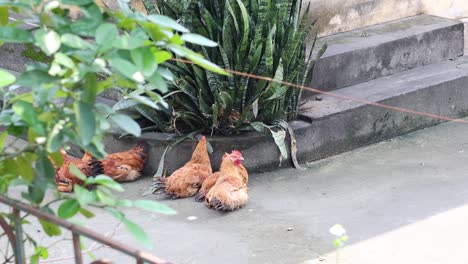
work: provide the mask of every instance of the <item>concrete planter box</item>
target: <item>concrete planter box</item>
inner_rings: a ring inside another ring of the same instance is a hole
[[[222,157],[225,152],[230,152],[235,149],[240,150],[245,158],[245,164],[249,171],[261,171],[272,170],[280,167],[279,157],[280,153],[271,135],[253,132],[232,136],[207,136],[208,141],[212,146],[214,151],[210,156],[212,165],[214,169],[218,169]],[[132,147],[138,140],[143,139],[147,141],[151,146],[150,154],[144,172],[151,175],[156,172],[162,155],[167,146],[174,142],[175,134],[157,133],[154,132],[150,133],[145,133],[139,138],[129,137],[119,138],[121,133],[111,133],[107,134],[104,140],[107,152],[114,152],[124,150]],[[164,165],[168,172],[172,172],[185,164],[191,157],[192,152],[195,148],[197,141],[188,139],[175,146],[166,154]],[[282,166],[290,166],[289,161],[283,161]]]

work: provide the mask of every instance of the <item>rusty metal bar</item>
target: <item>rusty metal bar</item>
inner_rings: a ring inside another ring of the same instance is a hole
[[[83,260],[82,255],[80,244],[80,236],[77,234],[73,232],[72,233],[73,244],[75,260],[75,264],[83,264]]]
[[[141,258],[137,257],[137,259],[135,260],[137,260],[136,264],[144,264],[143,260]]]
[[[5,219],[1,216],[0,217],[0,226],[4,231],[7,236],[9,243],[12,248],[13,252],[17,251],[16,250],[15,248],[16,238],[13,229],[13,227],[9,225]],[[16,257],[15,259],[15,263],[18,264]],[[7,255],[6,257],[8,257]]]
[[[21,219],[19,208],[13,207],[13,216],[15,235],[15,256],[16,264],[25,264],[26,262],[23,239],[23,233]]]
[[[126,245],[118,241],[115,241],[111,239],[84,227],[78,226],[57,217],[53,215],[48,214],[28,205],[18,201],[13,200],[4,196],[0,195],[0,202],[10,206],[19,213],[18,209],[20,210],[40,218],[67,229],[71,231],[75,234],[84,236],[96,241],[109,247],[124,253],[137,259],[141,259],[144,263],[159,264],[170,264],[170,263],[151,254],[146,252],[141,251]],[[24,249],[23,252],[23,257],[24,255]],[[21,242],[21,247],[23,245]],[[16,223],[15,226],[16,229]],[[17,235],[18,238],[18,232]]]

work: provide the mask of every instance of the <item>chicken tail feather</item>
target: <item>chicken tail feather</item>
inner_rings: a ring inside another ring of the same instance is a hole
[[[91,166],[91,175],[94,176],[102,174],[104,174],[104,170],[101,161],[98,160],[94,157],[92,157],[89,162],[88,164]]]
[[[216,210],[225,212],[232,211],[239,209],[246,205],[248,199],[248,195],[245,188],[241,188],[239,189],[228,193],[224,192],[218,192],[218,194],[213,196],[213,195],[208,194],[206,199],[205,199],[207,207],[211,208]]]
[[[155,177],[153,180],[152,184],[148,189],[148,190],[144,192],[142,196],[146,196],[152,194],[160,194],[165,193],[166,183],[165,185],[167,178],[165,177]]]
[[[141,149],[142,150],[138,153],[143,157],[141,158],[146,158],[149,152],[150,148],[150,147],[149,143],[145,140],[139,140],[136,147]]]

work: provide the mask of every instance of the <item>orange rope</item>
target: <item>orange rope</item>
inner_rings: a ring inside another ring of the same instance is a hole
[[[313,88],[288,82],[273,79],[273,78],[246,73],[228,69],[222,69],[227,72],[235,75],[247,77],[260,80],[263,80],[280,84],[287,86],[301,89],[317,93],[319,94],[328,95],[336,98],[353,101],[375,106],[391,110],[415,115],[437,119],[445,121],[449,121],[459,123],[468,124],[468,120],[463,120],[458,118],[454,118],[433,114],[394,106],[383,104],[360,98],[342,95]],[[186,60],[180,59],[170,59],[173,61],[180,62],[188,64],[194,64],[194,62]]]

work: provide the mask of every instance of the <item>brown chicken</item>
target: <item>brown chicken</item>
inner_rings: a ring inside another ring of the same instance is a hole
[[[103,160],[100,161],[90,155],[89,153],[85,152],[81,160],[67,155],[65,151],[61,151],[64,158],[63,165],[59,168],[55,167],[55,180],[59,191],[64,192],[72,192],[74,184],[82,185],[83,181],[79,179],[70,172],[70,165],[73,164],[87,177],[96,176],[100,174],[104,174],[111,177],[116,181],[120,182],[131,181],[135,180],[139,177],[144,166],[147,158],[149,147],[148,143],[144,141],[140,141],[138,145],[127,151],[110,154]]]
[[[124,182],[133,181],[140,177],[148,156],[149,146],[147,142],[142,140],[143,141],[139,141],[137,145],[131,149],[127,151],[109,154],[104,160],[100,161],[103,170],[103,174],[112,177],[115,181],[120,182]]]
[[[225,153],[223,156],[220,166],[220,171],[218,171],[212,174],[204,180],[200,189],[195,198],[196,201],[201,202],[205,200],[206,195],[213,186],[214,186],[221,175],[221,170],[223,166],[223,164],[227,164],[227,162],[225,162],[226,158],[231,158],[231,155],[235,155],[238,157],[242,157],[241,153],[238,151],[234,150],[231,154]],[[245,184],[249,183],[248,182],[248,173],[245,167],[241,164],[239,166],[239,170],[240,174],[242,177]]]
[[[103,173],[101,165],[99,161],[93,157],[86,153],[81,159],[70,156],[63,150],[60,151],[64,159],[62,166],[60,168],[56,167],[54,163],[53,164],[55,168],[55,180],[57,187],[60,192],[72,192],[74,184],[82,185],[83,181],[78,178],[70,172],[70,167],[73,163],[86,177],[95,176]]]
[[[197,193],[200,188],[202,183],[208,176],[212,174],[211,162],[210,161],[207,149],[206,139],[204,135],[197,145],[192,155],[192,159],[182,167],[177,170],[168,177],[160,177],[156,180],[159,182],[159,189],[163,189],[164,193],[168,194],[174,198],[183,198],[193,196]]]
[[[244,159],[239,151],[234,151],[229,155],[225,156],[222,162],[220,170],[220,175],[214,186],[210,189],[206,195],[205,202],[207,207],[222,211],[232,211],[243,207],[248,201],[248,187],[247,189],[248,176],[247,172],[240,162]]]

